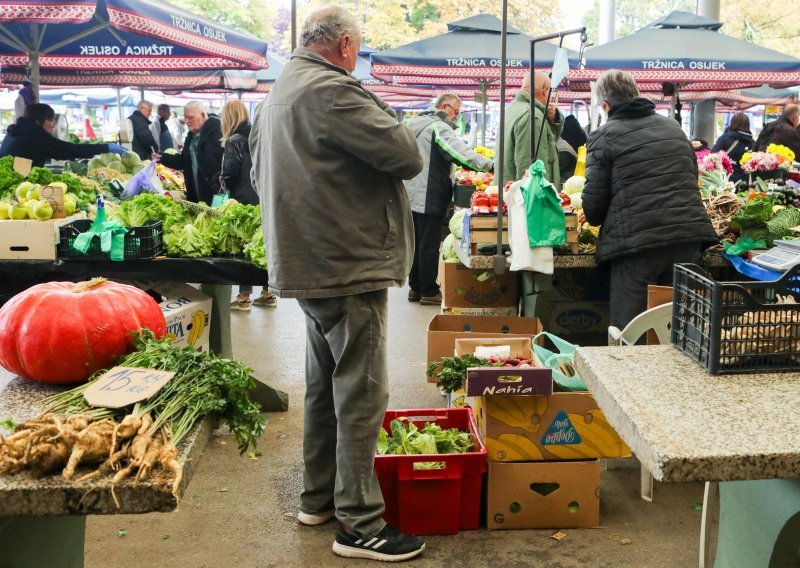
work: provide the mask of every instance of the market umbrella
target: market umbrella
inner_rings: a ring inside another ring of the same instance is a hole
[[[258,69],[266,67],[267,42],[244,33],[228,29],[161,1],[147,0],[38,0],[34,2],[5,3],[0,10],[0,67],[30,67],[30,79],[37,95],[41,69],[60,69],[78,71],[170,71],[181,70]]]
[[[450,90],[460,88],[480,88],[480,94],[477,98],[484,102],[484,117],[489,85],[500,81],[501,71],[501,41],[502,21],[496,17],[488,14],[481,14],[448,24],[448,32],[388,50],[371,54],[372,74],[386,83],[394,85],[437,86]],[[530,67],[530,37],[512,26],[507,26],[506,67],[506,84],[510,86],[520,86],[526,73]],[[550,43],[543,43],[537,46],[535,68],[549,69],[553,63],[557,47]],[[577,63],[577,53],[569,51],[568,56],[573,65]]]
[[[663,82],[680,85],[681,91],[696,91],[703,92],[758,87],[765,83],[776,84],[800,84],[800,59],[720,33],[721,22],[677,10],[631,35],[587,50],[585,69],[570,72],[570,89],[590,91],[589,82],[597,79],[607,69],[624,69],[632,74],[643,91],[661,91]]]

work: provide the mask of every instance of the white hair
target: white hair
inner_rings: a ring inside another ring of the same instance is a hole
[[[193,111],[199,114],[206,114],[207,112],[206,105],[202,102],[197,100],[193,100],[189,102],[184,106],[184,112],[189,111]]]
[[[613,69],[605,72],[600,75],[595,85],[596,95],[599,101],[608,103],[611,107],[623,103],[640,96],[640,92],[632,75],[625,71]]]
[[[327,6],[312,13],[304,22],[301,31],[300,46],[305,47],[313,45],[329,48],[333,48],[339,41],[342,36],[346,34],[355,39],[360,37],[360,31],[356,20],[350,12],[338,6]]]
[[[435,108],[439,109],[448,104],[452,105],[459,101],[460,104],[461,100],[460,97],[454,93],[447,92],[445,93],[441,93],[437,98],[434,104]]]
[[[137,105],[136,109],[141,111],[141,110],[145,108],[152,109],[154,105],[153,104],[152,102],[145,100],[141,100]]]

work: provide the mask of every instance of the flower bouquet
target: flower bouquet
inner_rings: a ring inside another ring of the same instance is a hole
[[[750,152],[743,154],[740,164],[743,171],[749,175],[751,181],[750,185],[752,186],[752,178],[753,174],[762,174],[760,177],[764,179],[784,179],[787,171],[791,168],[796,154],[790,149],[785,146],[776,144],[770,144],[764,152]]]
[[[699,183],[706,197],[734,189],[734,184],[730,181],[730,177],[733,171],[733,165],[726,152],[722,151],[714,153],[708,150],[704,150],[696,153],[699,176]]]

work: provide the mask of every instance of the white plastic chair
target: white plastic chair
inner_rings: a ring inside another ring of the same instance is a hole
[[[614,326],[608,327],[608,342],[610,346],[634,345],[649,331],[653,330],[658,339],[659,344],[670,343],[670,328],[672,313],[672,303],[667,303],[647,310],[637,316],[622,330]],[[645,468],[640,465],[640,481],[641,485],[640,492],[641,499],[647,502],[653,502],[653,487],[654,481],[652,476]]]

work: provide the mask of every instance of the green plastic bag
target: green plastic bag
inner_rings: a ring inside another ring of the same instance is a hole
[[[766,242],[763,240],[754,241],[753,239],[739,237],[734,245],[727,242],[723,243],[725,251],[725,254],[735,256],[743,254],[751,250],[761,248],[767,248]]]
[[[533,338],[532,347],[537,359],[546,367],[551,368],[553,380],[559,385],[561,391],[573,392],[588,391],[587,387],[578,374],[574,371],[574,357],[576,346],[548,332],[542,332]],[[559,352],[555,353],[537,344],[537,340],[542,337],[549,338]],[[563,371],[568,367],[573,370],[572,375],[567,375]]]
[[[552,183],[544,178],[545,168],[543,160],[538,160],[530,166],[529,171],[530,176],[522,182],[520,189],[524,199],[527,216],[527,225],[530,247],[550,247],[565,244],[566,240],[566,222],[560,199]]]

